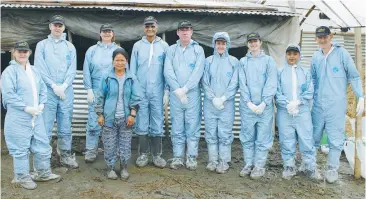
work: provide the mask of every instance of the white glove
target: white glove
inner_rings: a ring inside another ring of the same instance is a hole
[[[356,116],[357,116],[361,115],[364,111],[364,98],[362,97],[361,96],[358,100],[357,106],[356,109]]]
[[[60,89],[61,93],[65,93],[66,88],[68,87],[66,83],[64,83],[58,87],[60,87]]]
[[[185,94],[182,98],[181,100],[180,98],[181,103],[184,104],[188,104],[188,99],[186,95]]]
[[[60,90],[59,86],[55,85],[57,84],[52,84],[52,86],[51,86],[54,92],[57,96],[60,96]]]
[[[183,99],[186,94],[188,90],[185,86],[183,88],[179,88],[174,91],[174,93],[182,102],[182,97]]]
[[[42,112],[44,108],[44,104],[40,104],[39,106],[38,104],[38,111],[41,113]]]
[[[255,114],[256,112],[258,108],[258,107],[251,102],[248,102],[247,104],[248,108],[254,112]]]
[[[263,113],[266,106],[267,105],[263,102],[259,105],[258,106],[258,107],[256,111],[257,114],[262,114]]]
[[[298,100],[293,100],[292,102],[291,100],[287,106],[288,113],[291,114],[295,112],[295,110],[298,110],[298,106],[300,105],[300,101]]]
[[[288,113],[294,117],[299,113],[299,110],[297,109],[294,110],[289,112]]]
[[[32,115],[33,116],[35,116],[39,114],[40,112],[38,109],[38,107],[31,107],[27,106],[24,110],[26,112]]]
[[[168,105],[169,101],[169,90],[165,90],[164,93],[163,100],[163,104],[164,106]]]
[[[224,108],[222,104],[221,105],[221,101],[220,98],[215,97],[212,101],[213,105],[218,109],[220,110]]]
[[[95,97],[92,89],[88,89],[87,92],[87,99],[88,103],[94,103],[95,99]]]
[[[220,110],[224,109],[224,102],[228,99],[224,96],[223,96],[219,98],[214,98],[213,101],[214,106],[218,109]]]
[[[67,87],[67,84],[63,83],[62,85],[57,85],[53,84],[52,86],[52,90],[53,89],[55,94],[60,97],[61,100],[64,100],[65,98],[65,91]]]

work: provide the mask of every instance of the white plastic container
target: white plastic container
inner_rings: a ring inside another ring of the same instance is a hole
[[[353,171],[354,171],[354,167],[355,149],[355,138],[353,137],[351,137],[347,139],[344,144],[344,151],[347,159]],[[361,175],[364,179],[365,178],[365,174],[366,166],[365,159],[366,139],[364,136],[361,142],[360,140],[358,145],[357,143],[357,148],[356,148],[358,155],[359,160],[360,158],[361,164]]]

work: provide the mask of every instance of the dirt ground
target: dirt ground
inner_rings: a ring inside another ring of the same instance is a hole
[[[352,173],[344,154],[341,159],[340,180],[335,184],[328,184],[324,182],[313,182],[300,173],[290,181],[282,179],[282,163],[277,139],[274,146],[269,155],[266,176],[259,180],[252,180],[248,177],[242,178],[237,175],[243,165],[242,150],[239,140],[235,139],[232,149],[232,163],[228,174],[218,174],[206,171],[205,167],[208,160],[206,142],[201,138],[199,151],[198,166],[197,171],[189,171],[184,168],[177,170],[154,168],[151,163],[145,168],[137,168],[133,163],[137,156],[136,142],[134,138],[131,163],[129,168],[130,178],[127,182],[119,180],[107,180],[106,175],[106,167],[101,152],[96,162],[92,164],[86,164],[81,153],[85,141],[79,138],[74,138],[74,150],[78,152],[77,159],[81,168],[74,170],[69,170],[58,165],[55,159],[52,164],[54,172],[63,176],[61,180],[44,183],[38,183],[38,189],[31,191],[22,189],[10,183],[13,177],[12,159],[2,144],[1,171],[1,199],[36,199],[40,198],[53,199],[63,198],[68,199],[107,199],[138,198],[219,198],[304,198],[310,199],[331,198],[365,198],[365,180],[354,180]],[[172,157],[170,140],[165,139],[164,158],[168,159]],[[318,154],[318,166],[324,172],[326,164],[326,155]]]

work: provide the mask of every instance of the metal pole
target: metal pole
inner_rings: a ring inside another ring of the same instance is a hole
[[[355,161],[354,170],[354,174],[356,179],[360,179],[361,175],[361,163],[358,157],[359,155],[357,152],[357,146],[362,143],[362,114],[358,115],[360,116],[356,116],[355,135],[355,156],[354,163]],[[355,55],[356,65],[361,77],[361,79],[363,79],[364,71],[362,71],[362,64],[361,37],[361,28],[355,28],[355,35],[354,39],[355,43]],[[357,98],[355,95],[355,99]]]

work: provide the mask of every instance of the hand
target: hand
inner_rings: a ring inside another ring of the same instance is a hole
[[[52,86],[52,90],[53,89],[55,94],[60,97],[61,100],[65,100],[66,96],[65,95],[65,91],[67,87],[67,84],[63,83],[62,85],[57,85],[53,84]]]
[[[358,100],[358,101],[356,109],[356,116],[357,116],[361,115],[364,111],[364,105],[365,107],[364,102],[364,98],[362,97],[361,96]]]
[[[127,122],[127,128],[131,128],[133,125],[135,121],[135,118],[133,116],[129,115],[126,122]]]
[[[169,92],[170,91],[166,90],[164,92],[163,100],[163,104],[164,106],[168,105],[169,101]]]
[[[212,101],[214,106],[218,109],[221,110],[224,108],[223,102],[221,98],[219,98],[215,97]]]
[[[52,84],[52,86],[51,86],[54,92],[57,96],[60,96],[61,92],[60,94],[60,90],[59,86],[55,85],[57,84]]]
[[[94,103],[95,99],[94,97],[95,97],[92,89],[88,89],[87,92],[87,99],[88,103]]]
[[[186,95],[185,94],[181,100],[180,100],[182,104],[188,104],[188,99]]]
[[[298,105],[299,107],[300,101],[298,100],[293,100],[292,102],[291,100],[287,106],[288,113],[291,114],[295,112],[295,110],[298,110]]]
[[[256,112],[258,114],[262,114],[263,113],[266,106],[267,105],[263,102],[259,105],[258,106]]]
[[[59,86],[62,92],[63,94],[67,88],[68,87],[66,83],[63,83],[63,84]]]
[[[104,116],[103,115],[99,115],[98,118],[98,123],[100,126],[104,126]]]
[[[61,100],[65,100],[66,99],[66,95],[64,93],[60,93],[62,94],[59,96]]]
[[[258,108],[258,107],[251,102],[248,102],[247,105],[250,110],[252,110],[252,112],[256,113]]]
[[[31,107],[27,106],[24,110],[26,112],[32,115],[33,116],[35,116],[39,114],[40,112],[38,109],[38,107]]]
[[[41,113],[42,112],[44,108],[44,104],[40,104],[38,107],[38,111]]]
[[[179,88],[174,91],[173,91],[176,96],[181,100],[182,100],[182,99],[186,94],[188,90],[185,86],[183,88]]]

